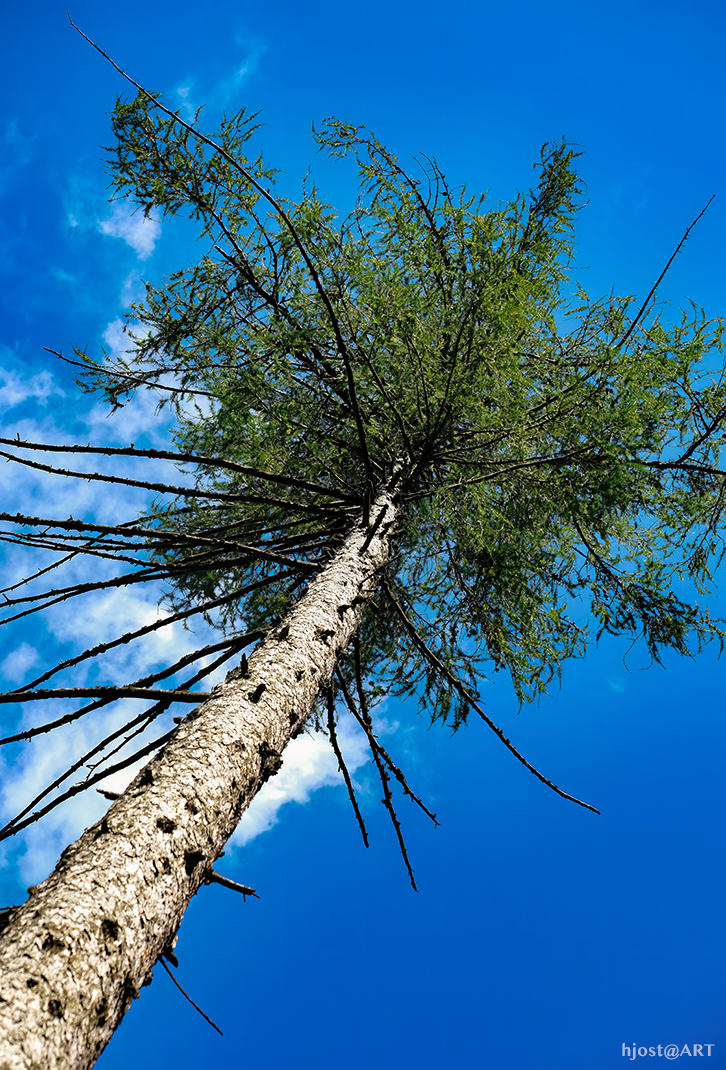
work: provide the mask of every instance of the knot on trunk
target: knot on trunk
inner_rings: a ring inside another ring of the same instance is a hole
[[[259,752],[261,759],[261,764],[260,773],[264,783],[281,768],[283,761],[281,753],[265,741],[259,745]]]

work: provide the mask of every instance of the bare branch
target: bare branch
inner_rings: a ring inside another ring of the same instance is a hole
[[[185,998],[212,1027],[223,1037],[222,1031],[214,1022],[195,1002],[182,987],[170,971],[163,958],[159,958],[159,962],[171,979],[174,984],[179,990]]]
[[[164,699],[193,704],[209,697],[208,692],[191,692],[182,690],[142,688],[131,685],[121,686],[109,685],[89,688],[66,688],[29,691],[27,692],[0,693],[0,704],[16,703],[59,698],[72,698],[97,697],[115,699],[129,698]]]
[[[230,593],[218,598],[170,615],[135,631],[127,633],[109,642],[100,644],[64,661],[57,664],[39,677],[23,687],[27,690],[33,688],[64,669],[78,664],[83,661],[121,645],[125,644],[159,629],[189,618],[200,613],[204,613],[227,604],[243,594],[296,574],[293,570],[287,570],[267,577],[244,587],[237,588]],[[22,693],[21,688],[12,693]]]
[[[352,782],[338,743],[335,725],[335,704],[332,686],[327,692],[327,701],[328,715],[327,724],[330,742],[337,759],[339,769],[343,776],[351,803],[359,826],[365,847],[369,848],[369,843],[365,823],[359,808]]]
[[[0,830],[0,841],[16,834],[37,821],[68,799],[86,790],[107,777],[132,765],[137,761],[163,746],[173,735],[176,729],[174,729],[152,741],[125,759],[79,783],[70,788],[24,820],[17,823],[10,822]]]
[[[244,502],[278,505],[295,512],[319,514],[331,511],[331,507],[306,505],[293,500],[279,499],[247,494],[218,491],[208,491],[200,489],[131,479],[119,476],[113,476],[91,472],[78,472],[46,465],[0,450],[0,457],[32,469],[66,477],[126,486],[189,498],[203,498],[215,501]]]
[[[656,292],[659,286],[677,255],[687,239],[690,233],[700,219],[705,213],[715,196],[714,193],[705,206],[687,229],[678,245],[668,261],[665,267],[656,281],[627,330],[615,347],[617,350],[621,349],[635,328],[645,311],[651,299]]]
[[[228,889],[240,892],[244,897],[249,896],[260,898],[256,890],[250,887],[246,886],[224,877],[212,870],[211,870],[205,879],[205,884],[216,883]]]
[[[597,814],[601,813],[595,807],[563,791],[541,773],[524,758],[502,731],[484,712],[465,686],[461,682],[443,663],[427,645],[399,603],[387,578],[383,576],[383,586],[393,606],[417,647],[426,658],[449,682],[499,738],[516,758],[543,783],[559,795]]]
[[[304,480],[267,472],[220,458],[187,453],[152,449],[138,449],[134,447],[99,447],[75,445],[57,445],[0,437],[0,444],[11,445],[19,448],[49,452],[90,454],[108,456],[124,456],[166,460],[178,463],[186,463],[228,470],[246,476],[300,489],[346,501],[356,503],[357,499],[354,495],[346,494],[339,491]]]
[[[38,795],[17,815],[8,823],[7,828],[13,825],[66,779],[84,765],[88,763],[96,754],[101,753],[113,742],[125,733],[133,730],[132,734],[102,760],[106,761],[111,755],[126,745],[133,736],[144,730],[159,716],[167,710],[171,702],[164,700],[156,704],[119,728],[103,739],[89,751],[78,759]],[[184,686],[189,687],[214,671],[239,649],[240,639],[235,644],[209,665],[204,666],[185,682]],[[19,739],[28,739],[32,735],[49,730],[58,725],[47,725],[20,734]],[[93,705],[61,720],[67,722],[95,707]],[[97,781],[98,776],[77,785],[79,791]],[[68,795],[56,799],[50,808],[64,800]],[[96,707],[110,701],[107,699],[95,704]],[[100,776],[109,775],[107,771]]]
[[[356,680],[360,705],[360,715],[343,676],[338,669],[336,671],[344,698],[351,712],[362,725],[371,744],[371,750],[378,772],[384,794],[382,801],[390,816],[398,841],[400,851],[408,872],[410,882],[414,891],[418,890],[402,833],[400,822],[394,809],[388,774],[378,752],[372,730],[372,722],[368,710],[359,669],[360,660],[357,654],[356,665]],[[356,638],[355,650],[359,652],[359,646]]]

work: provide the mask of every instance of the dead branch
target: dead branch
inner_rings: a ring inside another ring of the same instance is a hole
[[[355,496],[304,480],[278,474],[266,472],[256,468],[241,465],[223,458],[210,457],[188,453],[129,447],[100,447],[76,445],[61,445],[31,442],[16,438],[12,439],[0,437],[0,444],[15,446],[19,448],[47,452],[91,454],[107,456],[124,456],[166,460],[182,464],[186,463],[224,469],[249,477],[309,491],[355,504],[358,500]]]
[[[213,870],[210,871],[205,879],[205,884],[216,883],[224,887],[241,893],[244,897],[249,896],[260,898],[255,889],[243,885],[220,875]]]
[[[188,994],[182,987],[173,975],[162,958],[159,958],[159,962],[165,970],[175,985],[185,998],[212,1027],[223,1037],[223,1034],[221,1030],[214,1022],[199,1006]]]
[[[330,742],[338,762],[338,767],[343,776],[351,803],[359,826],[365,847],[369,847],[367,831],[364,820],[358,805],[357,799],[350,775],[342,755],[337,738],[335,723],[335,704],[332,686],[327,692],[327,702],[328,716],[327,725]]]
[[[399,820],[394,809],[388,774],[378,752],[372,730],[372,725],[361,681],[361,686],[358,690],[359,701],[361,705],[361,715],[364,729],[368,738],[373,758],[377,768],[384,794],[382,801],[390,816],[398,841],[400,851],[408,872],[410,882],[414,890],[419,891],[415,882],[414,873],[407,852]],[[346,704],[355,717],[357,712],[355,703],[342,674],[337,669],[337,675]]]
[[[542,774],[524,758],[502,731],[484,712],[468,690],[427,645],[397,600],[388,579],[384,575],[383,586],[393,606],[417,647],[428,661],[440,672],[500,739],[516,758],[543,783],[559,795],[599,815],[600,811],[593,806],[565,792]]]

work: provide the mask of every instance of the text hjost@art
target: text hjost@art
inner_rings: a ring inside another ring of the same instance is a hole
[[[670,1060],[685,1056],[711,1056],[716,1044],[685,1044],[681,1046],[674,1044],[648,1046],[627,1045],[623,1042],[621,1055],[632,1060],[638,1057],[664,1057]]]

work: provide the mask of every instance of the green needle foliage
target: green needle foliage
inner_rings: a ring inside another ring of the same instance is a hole
[[[465,720],[479,681],[488,671],[507,670],[520,700],[536,698],[570,656],[578,656],[603,632],[641,637],[655,660],[666,647],[685,653],[724,633],[690,597],[707,593],[723,550],[724,475],[719,465],[726,405],[719,323],[708,323],[697,308],[671,327],[649,305],[635,316],[631,297],[592,301],[570,278],[574,218],[583,201],[572,149],[563,143],[543,147],[534,189],[497,208],[450,186],[437,164],[424,158],[417,179],[369,132],[330,118],[313,134],[322,151],[357,165],[361,192],[351,212],[341,216],[308,184],[296,204],[275,195],[273,170],[247,147],[256,125],[243,111],[224,121],[212,138],[143,91],[114,111],[113,194],[130,198],[144,211],[197,220],[208,251],[197,264],[153,285],[129,316],[142,324],[127,358],[95,362],[83,353],[85,389],[102,389],[112,406],[122,406],[138,387],[153,387],[176,412],[180,453],[211,459],[195,466],[198,488],[226,498],[178,498],[154,512],[156,531],[179,534],[181,542],[153,558],[175,572],[169,596],[176,608],[224,596],[281,572],[280,578],[226,601],[216,618],[229,631],[266,626],[324,563],[379,485],[394,487],[401,509],[395,552],[377,599],[364,618],[359,645],[370,694],[418,692],[431,716],[456,727]],[[240,562],[239,543],[254,544],[258,556]],[[287,570],[279,558],[306,563]]]

